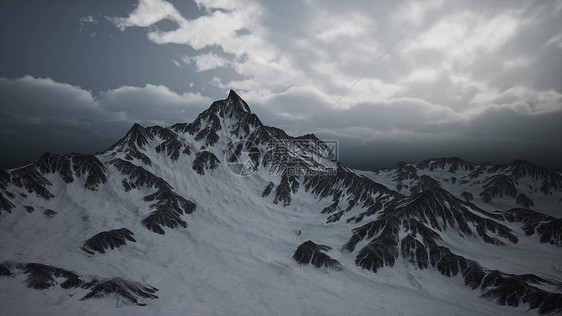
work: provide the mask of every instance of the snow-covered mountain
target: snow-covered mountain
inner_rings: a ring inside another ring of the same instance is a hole
[[[0,308],[3,314],[63,314],[268,315],[477,314],[562,313],[562,218],[562,173],[518,160],[504,166],[476,165],[457,158],[430,159],[419,163],[400,163],[393,168],[371,172],[350,169],[338,162],[332,147],[312,134],[293,138],[280,129],[264,125],[237,94],[231,91],[227,99],[215,102],[191,123],[180,123],[167,127],[134,125],[124,137],[106,151],[94,155],[46,153],[30,166],[0,172]]]

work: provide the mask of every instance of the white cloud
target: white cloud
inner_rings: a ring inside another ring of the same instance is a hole
[[[147,27],[165,19],[170,19],[178,23],[177,29],[170,31],[152,31],[148,33],[148,38],[155,43],[167,43],[186,44],[198,50],[215,45],[220,46],[225,53],[233,55],[235,62],[231,64],[235,71],[244,76],[255,78],[257,82],[265,82],[272,87],[279,89],[287,88],[291,82],[296,82],[300,74],[292,66],[285,56],[266,40],[267,32],[259,23],[264,9],[254,1],[227,2],[232,4],[226,4],[221,1],[199,1],[199,5],[206,8],[221,8],[228,11],[218,10],[210,11],[205,15],[192,20],[188,20],[181,16],[171,3],[162,4],[163,0],[143,0],[127,18],[113,18],[114,23],[123,30],[129,27]],[[228,64],[225,59],[214,54],[202,54],[193,57],[201,71],[210,69]],[[243,29],[248,32],[240,35],[236,32]],[[155,11],[150,8],[163,7]]]
[[[442,64],[445,68],[449,69],[453,67],[468,67],[483,53],[489,53],[494,52],[515,36],[519,24],[516,16],[508,12],[493,17],[483,16],[471,11],[465,11],[445,17],[438,21],[428,30],[416,38],[412,40],[405,50],[409,52],[426,49],[435,50],[439,54],[445,58]]]
[[[522,68],[529,65],[531,63],[530,58],[529,58],[525,56],[521,56],[521,57],[514,58],[512,59],[506,60],[503,62],[503,66],[505,69]]]
[[[432,10],[439,9],[442,5],[444,1],[442,0],[432,0],[430,1],[409,1],[405,3],[400,5],[400,6],[393,15],[393,20],[395,20],[399,23],[407,23],[411,25],[419,25],[425,22],[427,13]]]
[[[186,58],[188,63],[193,62],[198,72],[209,70],[217,68],[224,67],[230,64],[230,62],[224,58],[217,55],[211,52],[210,53],[198,55],[191,57]]]
[[[195,0],[199,8],[212,9],[234,10],[237,8],[240,3],[235,1],[229,0]]]
[[[521,86],[515,86],[501,92],[496,90],[487,91],[478,94],[473,98],[473,103],[480,107],[476,108],[478,113],[490,107],[501,108],[510,108],[521,114],[537,114],[562,110],[562,94],[552,90],[541,91]]]
[[[147,27],[162,20],[167,19],[174,21],[181,25],[184,20],[180,13],[176,10],[174,6],[168,2],[163,0],[140,0],[135,9],[131,12],[127,18],[113,18],[111,19],[119,29],[124,30],[129,27],[138,26]]]
[[[411,73],[401,79],[401,81],[405,83],[414,82],[420,82],[434,81],[439,76],[440,72],[438,69],[430,68],[417,68],[419,69],[414,69]]]
[[[559,47],[560,48],[562,48],[562,34],[557,34],[559,35],[554,36],[547,41],[544,46],[547,47],[552,46],[550,45],[555,45]]]
[[[332,12],[321,12],[317,13],[315,19],[313,20],[311,33],[314,33],[313,37],[321,41],[328,43],[332,43],[337,40],[345,40],[349,39],[354,40],[359,37],[364,36],[377,27],[376,22],[363,13],[359,12],[352,12],[334,16]]]
[[[271,123],[291,130],[307,132],[306,128],[351,129],[366,139],[394,135],[416,139],[412,134],[431,133],[436,135],[468,133],[467,129],[457,130],[485,120],[486,113],[505,113],[510,117],[535,117],[560,111],[560,91],[531,85],[522,79],[529,75],[540,76],[541,72],[533,67],[547,48],[560,46],[560,35],[538,13],[546,11],[555,16],[561,15],[547,4],[521,5],[494,2],[478,3],[433,1],[399,2],[332,2],[328,5],[312,1],[279,5],[271,2],[202,0],[196,2],[205,14],[193,19],[184,18],[169,2],[151,13],[146,8],[162,4],[164,0],[142,0],[129,17],[114,19],[118,27],[147,27],[165,19],[176,21],[177,29],[156,33],[151,29],[147,38],[156,43],[186,44],[197,51],[187,59],[200,71],[218,69],[210,84],[224,90],[232,88],[238,90],[257,112],[261,112]],[[415,26],[333,109],[322,122],[314,120],[337,101],[349,88],[411,25]],[[221,76],[222,68],[235,71],[241,77]],[[536,35],[544,31],[544,42],[534,46]],[[522,49],[531,46],[537,50]]]

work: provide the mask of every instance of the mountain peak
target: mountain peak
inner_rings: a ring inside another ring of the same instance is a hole
[[[236,108],[245,112],[251,113],[251,111],[248,105],[234,90],[230,90],[229,94],[226,100],[228,105],[232,106],[236,107]]]
[[[229,92],[228,99],[240,99],[239,95],[233,90],[231,89]]]

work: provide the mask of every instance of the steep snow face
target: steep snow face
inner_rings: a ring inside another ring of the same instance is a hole
[[[416,164],[401,163],[391,170],[368,172],[349,169],[339,163],[329,145],[312,135],[292,138],[280,129],[265,126],[233,90],[226,99],[215,102],[191,123],[181,123],[168,127],[134,125],[124,137],[106,151],[96,155],[46,153],[34,163],[23,168],[0,172],[0,310],[13,314],[47,314],[168,314],[311,315],[374,314],[442,314],[443,308],[453,314],[512,314],[560,312],[562,307],[561,274],[557,265],[561,254],[562,222],[555,213],[560,210],[560,173],[519,161],[507,166],[474,165],[457,158],[432,159]],[[511,209],[518,203],[550,215],[524,209]]]

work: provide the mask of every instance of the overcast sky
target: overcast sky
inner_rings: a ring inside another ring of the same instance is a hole
[[[402,160],[417,161],[431,157],[458,156],[469,161],[503,163],[519,158],[555,168],[562,167],[562,1],[286,1],[222,0],[60,1],[2,0],[0,6],[0,169],[12,168],[32,162],[45,151],[93,153],[107,148],[125,134],[135,121],[145,126],[190,122],[214,100],[225,98],[230,88],[236,90],[265,124],[280,127],[294,136],[312,132],[326,140],[340,140],[340,160],[350,166],[363,169],[389,167]]]

